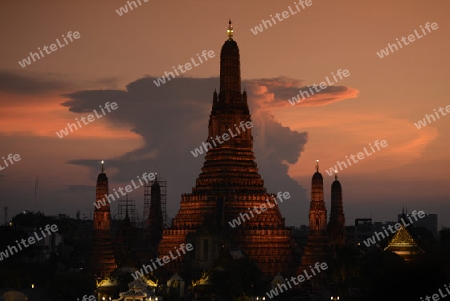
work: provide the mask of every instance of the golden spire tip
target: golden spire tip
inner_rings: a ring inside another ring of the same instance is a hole
[[[227,31],[227,33],[229,40],[232,40],[233,34],[233,26],[230,18],[229,23],[229,25]]]

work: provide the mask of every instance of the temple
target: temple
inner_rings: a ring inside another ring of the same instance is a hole
[[[300,273],[311,265],[313,265],[317,262],[324,262],[330,257],[330,245],[327,227],[327,211],[325,206],[323,188],[323,178],[319,170],[319,160],[317,160],[316,171],[312,177],[310,209],[309,214],[309,231],[307,241],[302,258],[302,263],[299,270]]]
[[[388,244],[384,251],[390,251],[398,255],[408,262],[417,259],[419,256],[424,254],[424,252],[417,243],[413,236],[403,224],[401,224],[401,228],[397,231]],[[403,209],[402,214],[402,219],[406,220],[405,212]]]
[[[105,201],[105,195],[109,194],[108,178],[104,172],[104,161],[102,161],[101,173],[98,174],[96,188],[96,204],[94,214],[94,231],[88,267],[91,273],[97,277],[102,278],[107,276],[117,267],[114,254],[114,249],[111,234],[111,219],[109,202]]]
[[[331,189],[331,205],[330,220],[328,224],[328,229],[330,244],[335,247],[344,245],[346,241],[345,224],[345,219],[343,207],[342,188],[337,176],[337,170],[335,173],[335,181],[333,181]]]
[[[154,182],[151,186],[151,198],[149,214],[147,221],[147,229],[149,240],[149,247],[153,255],[157,255],[157,250],[162,237],[163,227],[163,216],[161,202],[161,188],[157,176]]]
[[[267,192],[258,170],[254,155],[252,129],[248,128],[244,131],[238,125],[251,124],[251,117],[248,105],[246,92],[241,92],[240,58],[238,45],[233,39],[233,27],[230,20],[228,30],[228,38],[222,46],[220,57],[220,93],[214,92],[208,126],[208,134],[204,144],[208,149],[202,169],[191,192],[182,195],[179,211],[173,220],[172,227],[163,231],[163,235],[159,248],[159,256],[164,255],[184,243],[191,242],[194,247],[193,254],[187,254],[188,258],[182,258],[167,265],[168,269],[174,272],[181,272],[186,265],[202,269],[211,268],[223,250],[236,250],[241,251],[258,265],[262,273],[269,276],[274,276],[278,273],[288,276],[296,271],[298,256],[295,256],[296,244],[291,238],[291,231],[285,227],[285,221],[276,205],[263,212],[249,216],[249,208],[259,207],[274,199],[274,195]],[[230,227],[229,222],[246,214],[249,218],[235,228]],[[228,134],[232,135],[229,139],[218,145],[213,141],[214,137],[223,137]]]

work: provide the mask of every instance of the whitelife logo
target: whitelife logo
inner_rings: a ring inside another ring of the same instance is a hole
[[[376,140],[373,147],[369,142],[370,149],[371,147],[372,153],[368,152],[365,146],[363,149],[365,153],[365,155],[363,152],[359,152],[357,155],[351,154],[350,157],[355,164],[361,160],[362,160],[367,157],[364,155],[370,156],[374,153],[376,152],[374,148],[374,145],[380,152],[380,145],[383,149],[384,148],[388,145],[386,140],[381,140],[383,141]],[[326,170],[326,172],[329,176],[333,176],[333,172],[337,172],[338,166],[342,172],[344,165],[344,168],[347,168],[347,165],[344,160],[343,162],[337,161],[337,165]],[[347,164],[348,163],[350,167],[352,164],[348,156],[344,156],[347,160]],[[359,160],[355,159],[356,156],[359,159]]]
[[[273,288],[270,292],[266,292],[266,295],[271,299],[288,290],[288,285],[290,290],[292,287],[291,282],[291,280],[294,285],[297,285],[311,278],[316,275],[316,270],[318,275],[321,271],[323,271],[329,268],[325,262],[319,264],[319,262],[316,262],[314,266],[315,267],[309,266],[312,275],[309,275],[307,271],[303,269],[303,274],[301,274],[296,277],[292,276],[291,279],[285,279],[286,282],[282,284],[278,283],[277,287]]]
[[[387,47],[379,52],[375,52],[380,58],[384,58],[384,57],[389,55],[390,54],[389,50],[390,50],[392,54],[394,51],[398,51],[399,49],[395,43],[393,44],[388,43],[388,47]],[[419,39],[423,37],[423,36],[418,33],[417,30],[414,30],[415,35],[413,34],[408,35],[408,39],[409,43],[407,42],[405,37],[403,35],[401,39],[401,40],[405,46],[408,45],[416,40],[416,36],[418,40]],[[434,22],[430,24],[430,22],[425,23],[425,27],[429,33],[431,32],[430,27],[434,30],[438,30],[438,23]],[[421,24],[420,27],[422,29],[422,33],[427,36],[427,33],[422,26]],[[402,44],[400,42],[398,38],[396,38],[398,44],[400,48],[402,48]]]
[[[161,258],[157,258],[156,257],[156,261],[160,267],[161,267],[173,260],[177,259],[177,258],[182,256],[180,252],[181,252],[186,255],[186,251],[190,251],[194,250],[192,244],[188,243],[189,244],[181,244],[179,248],[173,248],[176,250],[177,256],[173,256],[175,255],[170,250],[169,252],[170,258],[167,254]],[[143,268],[140,269],[131,274],[134,279],[136,280],[143,276],[152,272],[158,268],[152,258],[151,262],[152,266],[143,264]],[[161,259],[162,259],[163,262],[161,262]]]
[[[74,118],[77,122],[79,127],[74,123],[70,124],[71,123],[67,123],[67,127],[63,129],[58,132],[56,132],[56,135],[61,139],[66,136],[68,136],[69,132],[73,132],[73,127],[76,131],[77,130],[82,127],[78,118]],[[101,110],[103,114],[104,115],[99,115],[96,110],[92,110],[95,114],[95,116],[93,114],[89,114],[86,119],[84,115],[80,118],[84,125],[88,125],[91,122],[95,121],[97,119],[94,117],[100,118],[106,115],[106,114],[102,106],[100,105]],[[111,111],[111,109],[115,111],[118,107],[117,103],[113,102],[111,104],[108,102],[104,104],[109,114]],[[87,118],[87,122],[86,124],[86,120]]]
[[[82,301],[96,301],[96,297],[93,295],[89,296],[89,297],[86,295],[84,295],[82,299]],[[81,299],[77,298],[78,301]]]
[[[135,180],[131,180],[131,185],[132,183],[133,187],[130,185],[126,185],[125,188],[120,187],[117,189],[123,197],[124,196],[128,195],[123,192],[123,190],[125,190],[127,194],[128,193],[144,185],[139,176],[136,177],[141,185],[136,185],[134,181]],[[151,181],[155,179],[157,174],[153,173],[143,173],[142,178],[147,184],[149,180]],[[99,200],[92,204],[98,209],[102,206],[106,206],[106,201],[104,197],[103,199]],[[106,194],[104,195],[106,198],[109,204],[114,201],[115,201],[115,197],[112,193],[108,195]],[[118,197],[116,198],[120,198],[115,188],[114,189],[114,194]]]
[[[333,78],[336,82],[331,82],[328,77],[327,75],[326,80],[327,83],[324,82],[326,81],[320,82],[318,86],[314,83],[313,86],[314,90],[318,93],[330,86],[338,82],[338,80],[336,76],[337,75],[341,80],[344,80],[342,76],[346,77],[350,76],[350,73],[348,69],[344,69],[342,72],[341,69],[338,69],[335,76],[334,71],[332,74]],[[307,93],[309,92],[305,90],[299,90],[299,93],[295,96],[288,100],[291,105],[294,105],[309,97],[314,95],[315,93],[309,85],[308,87],[311,94]],[[302,99],[300,99],[300,96],[302,96]],[[319,86],[320,88],[317,87]]]
[[[427,126],[427,120],[429,125],[433,120],[433,122],[436,121],[436,118],[432,115],[425,114],[425,118],[422,120],[420,120],[416,123],[414,123],[417,129]],[[444,108],[440,107],[438,111],[443,115],[441,116],[446,116],[448,112],[449,114],[450,112],[450,105],[446,105],[445,109],[447,113],[444,112]],[[434,112],[438,120],[439,119],[440,119],[438,112],[437,113],[435,108],[434,111]],[[430,120],[432,117],[432,121]]]
[[[256,211],[254,212],[259,215],[260,214],[268,209],[272,208],[278,205],[277,199],[278,198],[282,204],[283,200],[283,198],[286,199],[290,199],[290,195],[288,191],[283,193],[281,191],[277,193],[277,198],[273,196],[274,205],[270,203],[269,199],[266,199],[267,205],[263,203],[259,206],[259,210],[258,212],[258,207],[256,206],[255,205],[253,209],[248,208],[248,212],[250,213],[251,217],[246,213],[240,213],[238,217],[228,222],[231,227],[234,228],[247,220],[247,221],[255,217],[255,216],[252,211]]]
[[[38,47],[38,49],[39,53],[36,53],[30,52],[30,54],[27,58],[22,60],[18,62],[21,67],[24,68],[32,63],[31,59],[35,62],[37,57],[38,61],[42,56],[43,59],[44,55],[44,54],[40,47]],[[58,44],[59,48],[55,44],[51,44],[50,47],[49,47],[45,45],[44,45],[43,49],[46,53],[47,54],[54,52],[59,49],[65,47],[69,43],[64,35],[62,35],[65,44],[61,44],[58,37],[56,40],[57,44]],[[76,31],[72,33],[70,30],[67,34],[67,38],[73,43],[73,39],[78,39],[81,37],[79,32],[77,31]],[[41,56],[38,56],[40,52]],[[50,52],[48,49],[50,48]]]
[[[297,6],[297,2],[294,2],[295,8],[296,6],[296,11],[291,8],[292,7],[288,5],[289,11],[284,11],[280,14],[281,13],[276,13],[275,16],[280,22],[294,15],[312,5],[312,0],[308,0],[304,1],[303,0],[299,0]],[[265,28],[266,29],[270,28],[266,25],[268,25],[271,27],[277,24],[276,21],[272,15],[270,15],[272,22],[269,20],[260,20],[263,22],[259,24],[261,25],[255,26],[256,27],[250,29],[253,34],[256,35],[259,33],[262,33],[264,29]],[[302,8],[301,10],[299,6],[299,4]],[[281,19],[280,17],[281,14]],[[273,21],[273,25],[272,24]]]
[[[20,161],[21,159],[19,154],[14,154],[14,156],[11,152],[7,157],[7,159],[6,160],[3,156],[2,158],[5,165],[5,167],[2,166],[0,162],[0,170],[3,170],[9,166],[9,165],[7,161],[8,159],[11,165],[13,165],[15,161],[16,162]]]
[[[384,232],[375,232],[373,236],[363,241],[364,244],[368,247],[375,244],[383,239],[390,236],[387,230],[383,225]],[[396,223],[394,226],[390,225],[388,227],[389,231],[393,234],[400,230],[402,226],[407,227],[413,223],[413,222],[410,216],[408,215],[407,217],[411,223],[409,225],[403,218],[402,216],[401,221],[401,223]],[[415,209],[411,214],[416,222],[418,220],[417,216],[420,218],[426,217],[424,211],[420,211],[416,213]],[[392,229],[395,228],[395,231]]]
[[[193,151],[191,151],[192,155],[196,157],[201,154],[203,154],[203,150],[202,147],[204,148],[205,152],[205,153],[210,149],[212,149],[212,145],[208,142],[203,142],[201,146]],[[211,137],[210,137],[212,144],[213,142],[214,147],[218,147],[217,146],[214,140],[218,140],[216,141],[220,144],[222,144],[230,139],[230,137],[227,133],[223,133],[221,137],[218,135],[217,134],[215,138]],[[239,125],[243,132],[253,127],[253,125],[251,121],[241,121]],[[231,128],[227,129],[230,134],[232,138],[236,137],[241,134],[241,132],[236,124],[234,124],[235,128],[236,135],[233,135]],[[224,139],[221,142],[220,138]]]
[[[153,80],[153,81],[157,87],[160,87],[161,85],[166,83],[166,78],[169,82],[171,79],[170,77],[171,75],[173,80],[175,77],[174,73],[169,71],[169,72],[166,71],[164,75],[161,77],[157,78],[157,80]],[[178,68],[180,72],[184,73],[192,69],[192,67],[191,63],[188,62],[184,64],[185,71],[182,66],[184,65],[179,64],[178,67],[173,66],[173,69],[177,76],[179,76],[177,69]],[[206,50],[204,50],[201,56],[206,60],[204,61],[208,61],[208,57],[210,58],[214,58],[215,54],[213,50],[209,50],[206,54]],[[192,63],[193,63],[194,67],[198,66],[203,63],[203,61],[198,53],[197,52],[197,57],[200,62],[199,64],[196,64],[194,58],[191,58]]]
[[[136,2],[137,1],[139,4],[140,7],[142,5],[141,0],[136,0],[136,1],[127,1],[127,5],[125,5],[116,10],[117,14],[120,16],[121,16],[126,13],[128,13],[128,8],[129,6],[130,10],[131,12],[133,9],[132,3],[136,9],[137,8],[138,8],[138,4],[137,6]],[[142,0],[142,1],[146,3],[150,1],[148,0]],[[127,6],[128,4],[128,7]]]
[[[18,251],[17,247],[21,250],[22,250],[22,246],[25,248],[41,240],[47,236],[42,228],[40,226],[41,233],[43,237],[39,237],[38,232],[34,232],[34,236],[30,236],[27,240],[23,239],[19,242],[16,239],[17,246],[9,246],[9,244],[5,251],[0,252],[0,261],[4,260],[3,259],[13,255],[18,252]],[[47,224],[45,227],[45,231],[47,231],[48,235],[50,235],[58,231],[58,228],[56,224],[51,225],[51,226]]]
[[[440,298],[444,298],[450,294],[450,289],[448,285],[446,284],[444,284],[445,290],[446,290],[448,294],[443,293],[442,289],[440,287],[438,290],[439,295],[438,293],[432,295],[431,297],[427,295],[428,296],[422,297],[420,297],[420,300],[423,301],[431,301],[431,299],[434,301],[438,301],[442,299]]]

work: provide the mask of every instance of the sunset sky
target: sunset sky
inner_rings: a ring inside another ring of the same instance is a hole
[[[89,217],[94,208],[96,178],[100,168],[99,160],[105,160],[110,189],[125,186],[145,172],[157,172],[168,181],[168,215],[173,218],[177,211],[182,193],[190,192],[200,171],[205,156],[194,158],[190,152],[205,141],[214,88],[218,89],[220,50],[226,39],[228,20],[233,20],[234,38],[240,49],[242,85],[247,91],[252,118],[256,161],[269,192],[288,191],[293,196],[279,207],[289,226],[307,225],[311,182],[317,158],[324,178],[325,200],[329,213],[331,184],[334,178],[325,171],[378,140],[386,140],[387,146],[338,173],[343,189],[346,225],[354,224],[354,218],[372,217],[375,221],[395,220],[402,207],[438,214],[438,227],[450,225],[450,191],[449,187],[450,145],[450,117],[444,116],[419,129],[413,124],[436,110],[450,105],[447,91],[450,65],[450,1],[389,1],[318,1],[255,35],[250,29],[278,13],[294,8],[294,1],[140,1],[141,5],[121,16],[115,11],[128,3],[123,0],[95,1],[44,1],[1,2],[0,7],[0,35],[3,43],[0,52],[0,155],[19,154],[22,159],[0,171],[0,205],[9,207],[10,217],[23,210],[33,210],[35,179],[39,178],[36,209],[49,214],[64,213],[74,216],[77,210]],[[288,101],[303,87],[324,81],[339,69],[348,70],[350,74],[327,89],[293,106]],[[203,51],[213,50],[215,56],[158,88],[152,81],[178,65],[188,63]],[[107,102],[117,102],[118,108],[60,139],[56,133],[83,116],[87,116]],[[31,53],[55,43],[70,31],[79,32],[80,37],[23,68],[18,64]],[[376,53],[404,37],[413,34],[416,29],[422,37],[381,59]],[[144,191],[138,188],[129,195],[141,207]],[[438,24],[438,28],[424,36],[421,29],[428,22]],[[113,215],[117,211],[116,204],[112,204]]]

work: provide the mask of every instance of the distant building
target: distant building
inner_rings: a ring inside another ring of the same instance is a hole
[[[383,227],[386,228],[390,225],[394,225],[396,222],[389,221],[384,223],[380,222],[373,222],[371,218],[356,218],[354,226],[346,226],[347,240],[347,244],[352,244],[356,246],[361,246],[364,240],[366,240],[374,235],[375,232],[381,232],[384,230]],[[379,242],[385,243],[384,239]]]

